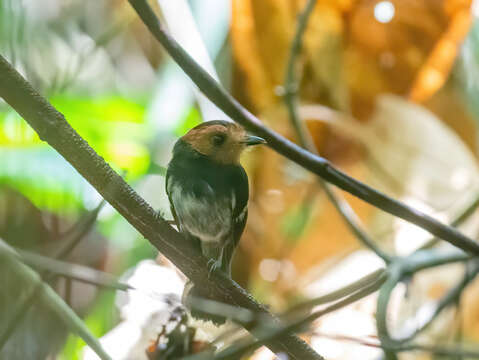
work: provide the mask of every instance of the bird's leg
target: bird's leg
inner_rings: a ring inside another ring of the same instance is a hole
[[[223,260],[224,248],[222,248],[221,247],[219,256],[217,259],[213,259],[213,258],[208,261],[208,269],[209,267],[208,277],[210,277],[213,272],[219,269],[222,269],[223,267]]]
[[[203,255],[209,258],[207,265],[208,269],[208,277],[210,277],[213,272],[220,268],[221,268],[223,255],[223,249],[218,247],[218,244],[215,242],[202,242],[201,246]]]
[[[209,260],[207,264],[208,268],[208,278],[210,278],[212,273],[218,269],[222,268],[221,267],[221,265],[220,260],[210,259]]]

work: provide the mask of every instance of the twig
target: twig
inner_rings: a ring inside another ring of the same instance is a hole
[[[276,321],[264,306],[258,303],[246,292],[221,271],[208,274],[207,259],[200,254],[194,245],[185,239],[148,205],[74,130],[66,121],[63,115],[53,108],[50,103],[38,94],[31,86],[4,58],[0,56],[0,96],[27,121],[38,134],[42,140],[46,141],[62,155],[117,211],[164,255],[168,258],[194,283],[199,284],[216,300],[233,305],[246,308],[269,317],[271,321]],[[286,352],[293,360],[324,359],[315,352],[303,341],[293,335],[286,335],[271,341],[268,345],[274,352]]]
[[[20,259],[31,267],[39,269],[43,272],[46,272],[67,278],[94,285],[124,291],[135,288],[125,283],[121,282],[114,276],[108,273],[101,271],[82,265],[69,263],[58,260],[20,249],[15,249],[20,256]]]
[[[378,246],[374,240],[370,238],[368,234],[363,229],[359,219],[354,211],[347,201],[346,201],[341,197],[335,194],[334,190],[327,184],[321,180],[321,184],[325,190],[326,194],[351,231],[360,241],[364,245],[372,251],[378,256],[388,265],[393,260],[393,256],[389,255]]]
[[[379,269],[356,281],[341,288],[324,295],[311,300],[300,303],[288,309],[280,315],[280,320],[284,322],[293,317],[298,317],[299,315],[311,310],[315,306],[321,305],[338,301],[357,292],[363,288],[380,281],[384,281],[384,279],[387,275],[385,269]],[[275,327],[278,323],[268,323],[268,319],[247,309],[235,307],[214,301],[198,298],[192,300],[192,306],[196,309],[206,313],[223,316],[244,325],[249,323],[260,324],[264,327]],[[233,328],[212,341],[215,343],[228,338],[238,330]]]
[[[28,296],[18,305],[17,309],[9,318],[5,326],[5,330],[0,336],[0,351],[15,331],[17,326],[20,325],[30,308],[35,302],[42,288],[42,282],[39,282],[37,286],[33,288],[29,296]],[[83,223],[83,226],[78,230],[77,234],[73,235],[69,241],[64,240],[64,246],[60,247],[55,257],[57,259],[61,259],[67,256],[76,246],[79,242],[91,229],[95,222],[99,212],[105,203],[103,199],[98,206],[86,216],[84,220],[80,220],[79,223]],[[38,274],[47,282],[53,279],[56,275],[47,271],[43,271]]]
[[[310,134],[307,130],[303,121],[298,118],[296,107],[296,94],[298,93],[299,85],[297,80],[296,82],[295,71],[296,59],[300,53],[302,46],[302,38],[307,26],[308,21],[317,0],[309,0],[305,6],[304,9],[298,17],[296,30],[290,49],[288,62],[286,67],[286,71],[284,89],[284,97],[285,103],[288,109],[290,120],[296,132],[300,144],[306,149],[310,151],[315,150],[315,146]]]
[[[324,309],[315,312],[309,315],[295,319],[284,325],[273,328],[267,324],[264,326],[260,326],[261,334],[255,341],[248,340],[238,344],[229,347],[215,355],[214,360],[237,359],[246,352],[254,350],[264,344],[268,341],[289,332],[296,332],[300,331],[311,324],[313,321],[322,316],[337,310],[361,299],[377,291],[387,278],[384,272],[383,275],[370,284],[329,306]],[[191,357],[190,359],[192,360],[195,358]]]
[[[377,324],[378,334],[382,344],[386,347],[393,346],[406,342],[414,338],[420,332],[425,329],[440,312],[457,298],[464,288],[476,275],[479,270],[477,263],[473,271],[467,272],[463,280],[437,303],[436,307],[429,318],[418,328],[409,334],[399,339],[395,339],[391,338],[387,325],[387,310],[391,293],[396,286],[403,278],[411,275],[421,270],[450,263],[467,261],[470,257],[463,253],[458,252],[450,253],[441,253],[431,250],[425,250],[416,252],[405,258],[396,258],[389,266],[388,271],[390,276],[379,292],[377,303]]]
[[[380,279],[384,277],[386,273],[386,269],[379,269],[371,273],[354,282],[334,291],[327,294],[311,300],[297,304],[287,310],[287,311],[283,316],[287,314],[294,314],[301,311],[309,310],[316,306],[336,301],[357,291],[371,284],[376,282]]]
[[[67,257],[75,248],[80,242],[90,231],[95,223],[99,213],[105,204],[105,200],[103,198],[98,206],[93,210],[88,213],[85,218],[78,221],[78,226],[74,227],[79,229],[77,233],[71,236],[69,241],[66,237],[62,242],[57,252],[54,256],[55,259],[63,259]]]
[[[460,225],[468,219],[475,211],[478,208],[479,204],[479,194],[478,194],[469,206],[468,206],[452,221],[450,225],[454,227],[456,227]],[[417,250],[422,250],[434,247],[439,241],[439,239],[437,238],[433,238],[429,240]]]
[[[437,316],[443,310],[447,307],[454,304],[454,303],[460,296],[464,289],[471,281],[475,279],[479,271],[479,267],[477,263],[472,269],[467,270],[462,280],[442,297],[435,305],[434,310],[429,316],[427,320],[424,320],[422,324],[412,332],[406,336],[398,339],[389,338],[384,338],[385,342],[397,344],[401,344],[411,340],[428,327],[431,323]]]
[[[162,44],[165,49],[205,95],[228,115],[254,133],[264,138],[272,149],[305,168],[320,176],[325,180],[377,207],[389,213],[414,224],[426,230],[432,234],[468,252],[479,255],[479,244],[475,242],[452,227],[443,224],[433,218],[362,183],[337,169],[328,161],[303,149],[285,138],[262,125],[258,119],[244,108],[192,59],[167,32],[145,0],[128,0],[156,39]]]
[[[288,62],[286,67],[284,100],[288,110],[290,120],[296,132],[300,145],[307,150],[316,155],[318,155],[316,147],[309,132],[303,122],[298,117],[296,102],[296,97],[299,87],[296,80],[295,71],[296,60],[300,52],[302,45],[302,38],[307,26],[308,20],[317,1],[315,0],[308,0],[308,1],[303,11],[298,18],[297,27],[290,50]],[[349,204],[340,196],[336,194],[332,188],[323,180],[319,178],[319,183],[325,192],[327,196],[354,235],[367,247],[374,252],[387,263],[391,262],[392,257],[383,251],[369,236],[362,228],[360,221],[356,214]]]
[[[34,289],[39,288],[38,298],[53,311],[68,325],[70,329],[82,338],[102,360],[112,360],[109,356],[103,349],[101,345],[95,337],[90,332],[84,323],[50,286],[44,283],[38,275],[27,266],[18,260],[18,255],[4,242],[0,240],[0,259],[2,263],[8,266],[26,283],[33,284]]]
[[[340,341],[347,341],[370,347],[379,348],[396,352],[406,352],[415,351],[426,352],[440,356],[445,356],[450,357],[458,355],[469,358],[479,358],[479,350],[468,350],[458,346],[454,347],[445,347],[434,345],[418,344],[420,343],[403,344],[395,346],[388,345],[384,345],[380,343],[349,336],[339,335],[332,335],[315,332],[314,335]]]
[[[288,309],[280,315],[280,320],[284,321],[289,318],[299,316],[300,313],[304,313],[310,311],[313,307],[338,301],[357,292],[362,289],[378,282],[384,282],[387,274],[385,269],[379,269],[371,273],[354,282],[320,297],[300,303]],[[268,320],[259,314],[247,309],[237,307],[211,300],[200,298],[194,298],[192,302],[192,307],[203,312],[215,315],[219,315],[230,319],[243,325],[250,323],[265,325]],[[267,324],[267,326],[276,326],[277,322]]]

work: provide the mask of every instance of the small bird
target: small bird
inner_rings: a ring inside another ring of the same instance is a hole
[[[247,174],[239,162],[240,155],[246,147],[265,143],[265,139],[247,134],[244,128],[233,122],[215,120],[202,123],[195,127],[177,141],[173,150],[173,156],[168,166],[166,177],[166,191],[169,198],[173,216],[180,232],[188,238],[197,243],[203,255],[209,259],[208,265],[210,273],[219,268],[231,276],[231,262],[233,254],[243,232],[247,218],[249,190]],[[195,293],[190,289],[189,294]]]

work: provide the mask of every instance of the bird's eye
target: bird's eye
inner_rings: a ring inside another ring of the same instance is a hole
[[[225,142],[226,138],[226,136],[222,134],[217,134],[212,137],[212,143],[216,146],[220,146]]]

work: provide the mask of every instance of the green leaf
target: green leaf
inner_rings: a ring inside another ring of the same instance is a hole
[[[0,184],[8,185],[17,190],[30,199],[36,206],[54,211],[74,209],[83,205],[83,197],[95,191],[56,151],[46,145],[22,149],[0,148]]]
[[[57,95],[50,99],[52,105],[62,112],[69,114],[68,120],[73,121],[76,119],[92,121],[99,120],[113,122],[124,122],[141,124],[144,120],[145,105],[123,97],[115,95],[92,97],[83,97],[64,95]]]
[[[147,144],[153,135],[144,122],[145,106],[129,99],[117,96],[108,96],[89,98],[62,96],[58,96],[51,99],[54,106],[65,115],[72,127],[108,162],[115,168],[127,173],[129,178],[136,178],[146,173],[150,160]]]
[[[179,136],[182,136],[192,128],[201,123],[202,121],[201,116],[197,108],[195,107],[191,107],[186,114],[182,121],[177,127],[175,130],[175,134]]]
[[[18,190],[38,206],[54,211],[59,211],[66,207],[77,208],[83,205],[85,198],[90,197],[94,191],[59,154],[40,140],[38,136],[20,116],[5,106],[0,111],[0,184],[7,184]],[[54,106],[63,113],[74,129],[116,170],[127,175],[129,180],[134,180],[147,173],[151,161],[147,145],[153,134],[143,122],[145,111],[144,105],[119,96],[82,97],[62,94],[51,99]]]

